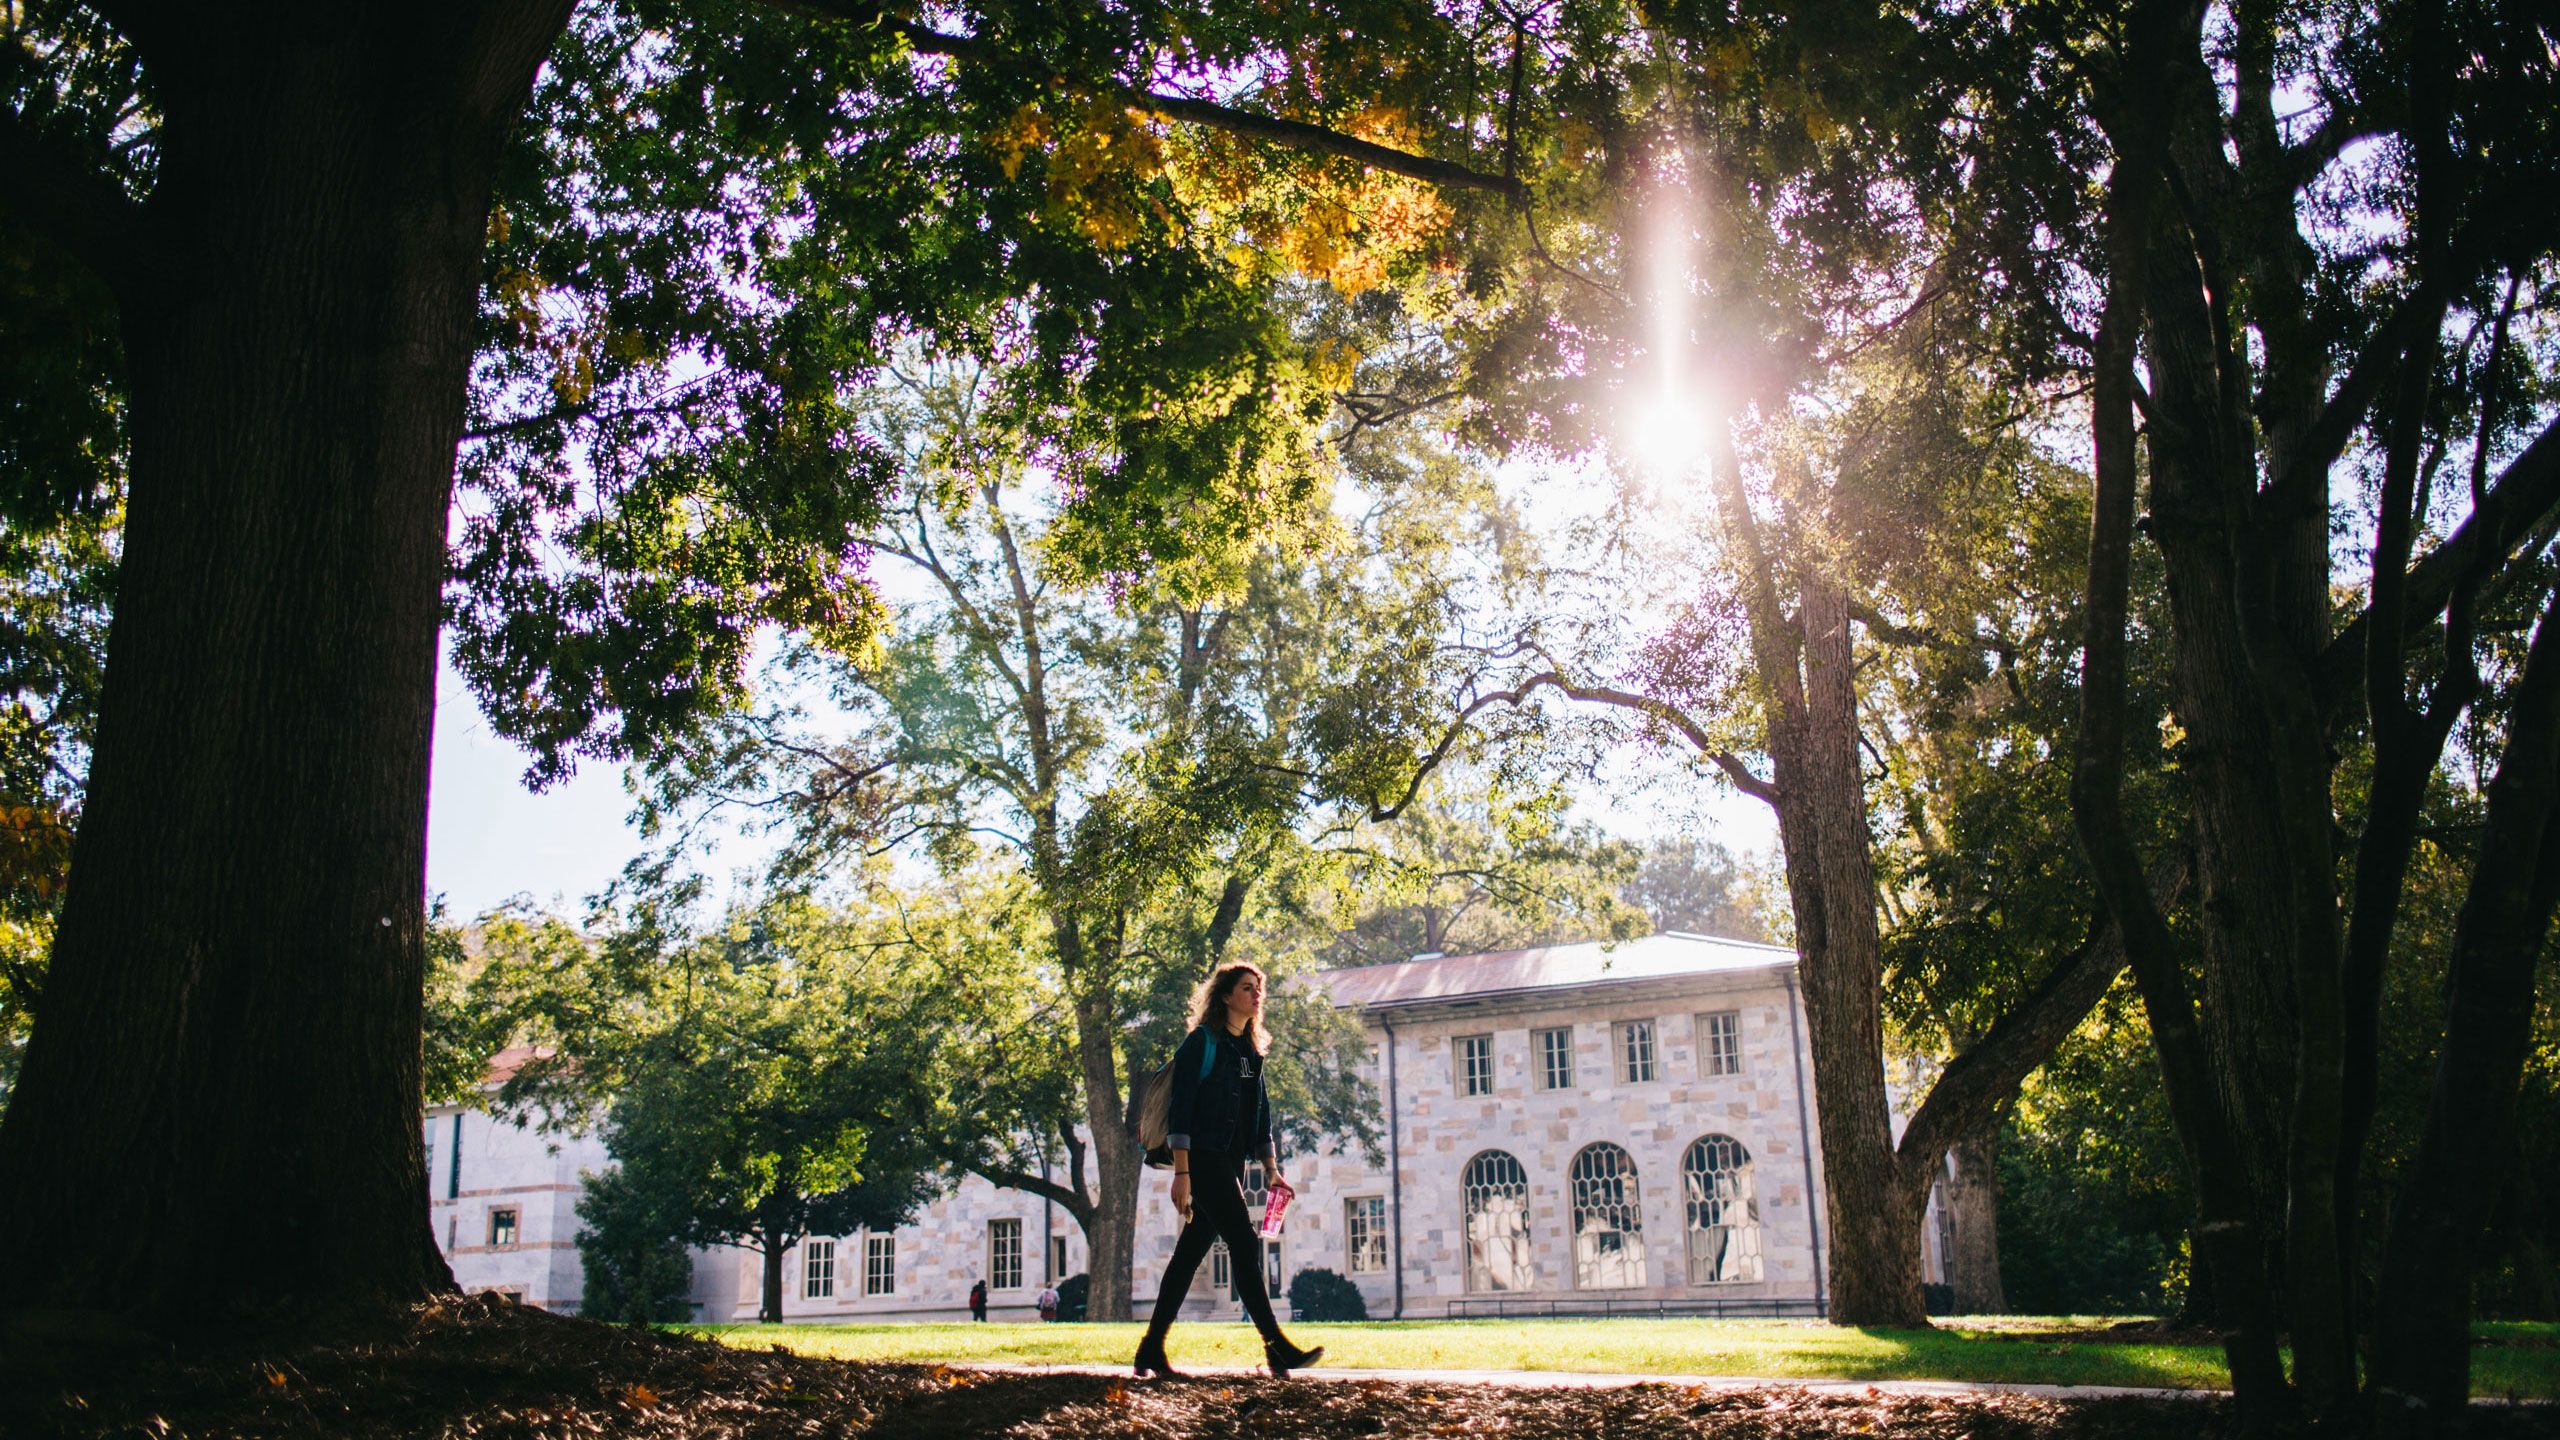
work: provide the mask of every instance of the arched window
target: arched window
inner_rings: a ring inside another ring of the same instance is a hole
[[[1734,1138],[1716,1133],[1696,1140],[1687,1150],[1682,1163],[1689,1284],[1705,1284],[1760,1281],[1763,1277],[1759,1220],[1752,1160],[1746,1148]]]
[[[1461,1172],[1468,1290],[1478,1292],[1528,1289],[1535,1285],[1528,1225],[1528,1190],[1526,1172],[1514,1155],[1494,1149],[1475,1155]]]
[[[1574,1159],[1570,1174],[1577,1288],[1640,1288],[1649,1282],[1642,1237],[1638,1177],[1630,1155],[1619,1146],[1604,1142],[1585,1147]]]

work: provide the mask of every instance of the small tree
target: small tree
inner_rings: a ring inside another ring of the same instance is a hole
[[[557,1052],[524,1067],[500,1093],[500,1104],[562,1125],[604,1111],[602,1135],[620,1170],[593,1202],[607,1222],[596,1252],[644,1258],[651,1243],[742,1246],[763,1255],[761,1320],[782,1319],[784,1256],[806,1236],[901,1224],[934,1188],[939,1165],[924,1147],[927,1079],[941,1031],[942,988],[915,984],[856,917],[830,912],[802,897],[780,896],[732,912],[718,928],[693,936],[674,919],[695,892],[690,884],[644,897],[616,916],[600,944],[575,943],[558,924],[494,927],[474,991],[509,1006],[518,1037],[552,1041]],[[645,1306],[647,1285],[623,1298]]]

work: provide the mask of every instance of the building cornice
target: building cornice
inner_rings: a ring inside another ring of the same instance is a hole
[[[1670,976],[1647,976],[1528,987],[1337,1006],[1360,1018],[1402,1024],[1445,1018],[1504,1018],[1579,1006],[1632,1004],[1655,999],[1685,999],[1780,987],[1797,966],[1794,956],[1762,966],[1732,968]]]

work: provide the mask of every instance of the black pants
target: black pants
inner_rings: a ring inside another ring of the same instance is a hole
[[[1162,1334],[1173,1322],[1200,1263],[1215,1240],[1225,1240],[1237,1288],[1249,1317],[1266,1341],[1282,1338],[1268,1292],[1257,1216],[1248,1214],[1241,1183],[1244,1157],[1190,1152],[1193,1212],[1181,1231],[1164,1276],[1150,1324],[1151,1333]]]

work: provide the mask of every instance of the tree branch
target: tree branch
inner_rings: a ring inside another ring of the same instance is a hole
[[[1604,704],[1638,711],[1680,732],[1706,758],[1715,763],[1742,792],[1773,806],[1777,804],[1777,787],[1751,773],[1739,757],[1718,745],[1702,726],[1684,712],[1663,700],[1605,686],[1576,684],[1555,670],[1534,675],[1512,688],[1479,697],[1461,710],[1393,806],[1372,806],[1371,820],[1393,820],[1413,801],[1424,779],[1437,767],[1476,714],[1494,705],[1522,705],[1541,689],[1552,688],[1579,702]]]
[[[1906,1175],[1932,1172],[1955,1143],[1987,1121],[2095,1006],[2128,964],[2121,932],[2101,907],[2084,942],[2052,967],[2029,995],[2000,1016],[1976,1043],[1963,1049],[1945,1068],[1907,1125],[1895,1154]],[[2156,908],[2172,908],[2190,881],[2193,860],[2181,846],[2163,852],[2151,866],[2147,884]]]
[[[1093,1208],[1091,1202],[1075,1190],[1033,1173],[963,1161],[963,1167],[998,1187],[1016,1190],[1050,1200],[1065,1208],[1082,1225],[1090,1224]]]
[[[2433,626],[2455,595],[2461,578],[2475,569],[2490,574],[2560,506],[2560,421],[2555,421],[2507,465],[2482,501],[2446,541],[2410,567],[2403,606],[2403,624],[2415,630]],[[2330,643],[2315,663],[2322,709],[2329,715],[2333,732],[2362,715],[2366,638],[2372,618],[2369,606]]]
[[[1930,626],[1908,626],[1889,620],[1872,606],[1852,601],[1849,607],[1850,616],[1878,638],[1897,645],[1931,648],[1959,653],[1988,652],[2014,662],[2018,653],[2014,644],[1997,636],[1952,634]]]
[[[1244,110],[1202,98],[1158,91],[1116,81],[1087,82],[1129,104],[1165,116],[1302,151],[1329,155],[1442,187],[1488,191],[1515,200],[1526,199],[1527,187],[1516,179],[1388,147],[1316,124]],[[892,19],[858,0],[772,0],[776,7],[854,23],[901,35],[915,52],[976,61],[1024,63],[1028,60],[981,36],[948,34],[918,22]]]

